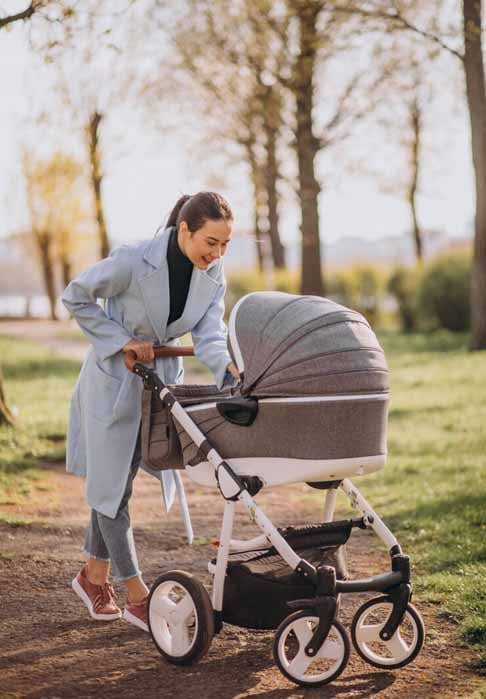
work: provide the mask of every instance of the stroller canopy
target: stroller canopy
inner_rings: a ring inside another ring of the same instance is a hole
[[[278,292],[255,292],[244,296],[233,308],[229,321],[228,349],[243,378],[241,389],[242,395],[265,396],[311,396],[333,394],[351,394],[388,391],[388,371],[384,353],[366,319],[360,314],[326,298],[314,296],[301,296]]]

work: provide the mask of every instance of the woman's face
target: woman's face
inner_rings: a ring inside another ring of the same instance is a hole
[[[232,220],[207,220],[204,225],[193,233],[190,232],[185,221],[180,221],[178,233],[178,241],[180,249],[191,261],[194,265],[200,269],[207,269],[213,261],[223,256],[231,239],[232,229]]]

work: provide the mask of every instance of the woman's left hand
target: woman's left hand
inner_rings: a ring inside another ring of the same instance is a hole
[[[239,380],[241,378],[238,370],[233,362],[231,362],[227,367],[227,371],[229,371],[235,379]]]

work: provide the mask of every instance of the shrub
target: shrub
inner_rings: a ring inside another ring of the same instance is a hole
[[[334,300],[362,313],[371,324],[375,324],[380,316],[386,283],[384,271],[379,267],[371,265],[355,265],[345,270],[331,273],[324,271],[327,288],[326,295]],[[227,274],[228,287],[226,297],[226,311],[228,315],[235,303],[245,294],[270,288],[263,275],[257,271],[248,271]],[[296,269],[275,271],[268,281],[274,290],[295,294],[300,294],[300,270]]]
[[[399,316],[402,329],[405,332],[411,332],[417,329],[419,322],[418,288],[420,276],[419,269],[410,267],[398,266],[392,272],[387,284],[388,290],[397,302]]]
[[[470,292],[471,258],[469,251],[460,251],[442,256],[425,269],[420,285],[418,296],[421,314],[435,325],[456,332],[463,331],[469,329],[470,319]]]
[[[361,264],[355,265],[330,275],[328,281],[328,295],[340,303],[362,313],[372,325],[376,324],[380,318],[383,307],[384,294],[386,285],[384,271],[378,266]]]
[[[299,293],[300,276],[299,270],[287,270],[275,271],[267,281],[263,275],[258,270],[235,273],[227,273],[227,280],[228,286],[225,300],[226,312],[228,315],[232,308],[241,297],[249,293],[256,291],[262,291],[270,288],[270,282],[273,290],[295,294]]]

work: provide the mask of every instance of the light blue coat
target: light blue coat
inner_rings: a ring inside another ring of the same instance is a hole
[[[221,258],[206,270],[193,269],[187,300],[182,316],[168,325],[169,305],[169,282],[166,255],[170,229],[165,229],[153,239],[130,246],[122,246],[80,275],[67,286],[62,297],[63,303],[75,318],[92,345],[83,365],[73,393],[70,410],[67,443],[67,471],[86,477],[86,496],[90,507],[110,517],[115,517],[124,492],[141,418],[142,380],[126,369],[122,349],[129,341],[135,338],[161,344],[180,344],[177,338],[191,331],[196,357],[211,369],[220,388],[223,384],[227,367],[231,360],[226,344],[227,330],[223,320],[226,284]],[[168,384],[181,383],[183,379],[182,358],[156,359],[155,368],[161,379]],[[165,482],[169,482],[171,472],[164,472]],[[105,300],[102,308],[96,301],[100,298]],[[161,473],[146,469],[159,478]],[[166,495],[166,507],[170,500]]]

